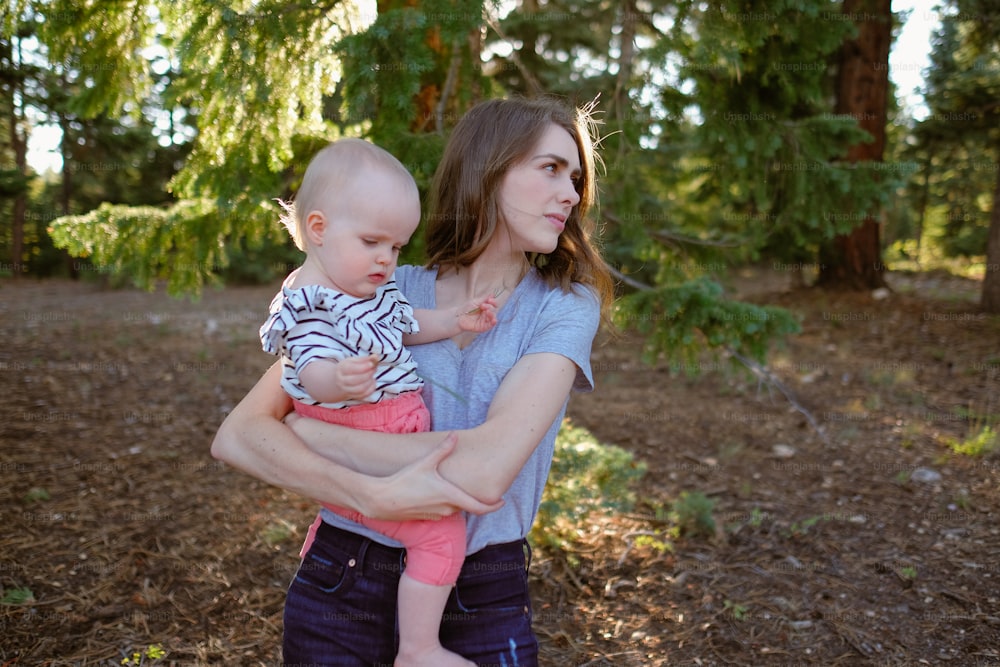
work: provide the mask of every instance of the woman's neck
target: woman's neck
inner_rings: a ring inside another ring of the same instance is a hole
[[[511,293],[531,267],[523,253],[503,253],[491,252],[489,248],[470,265],[455,272],[453,278],[461,285],[461,289],[467,298],[479,298],[504,292]]]

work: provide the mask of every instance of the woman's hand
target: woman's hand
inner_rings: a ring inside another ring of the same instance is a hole
[[[374,493],[369,506],[361,510],[364,515],[379,519],[403,521],[408,520],[436,520],[450,515],[459,510],[464,510],[474,514],[485,514],[496,510],[503,506],[503,500],[493,504],[483,503],[443,478],[438,469],[439,464],[451,454],[458,440],[454,433],[448,433],[439,446],[422,458],[387,477],[378,478],[377,486],[381,487]]]

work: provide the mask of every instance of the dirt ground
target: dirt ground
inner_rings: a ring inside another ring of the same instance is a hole
[[[754,301],[785,306],[801,317],[802,332],[774,350],[768,366],[790,396],[705,356],[697,378],[641,362],[639,341],[628,337],[594,350],[598,392],[572,398],[569,417],[602,441],[627,448],[648,465],[632,513],[588,519],[571,553],[537,553],[533,566],[536,625],[546,666],[773,665],[1000,665],[1000,457],[958,455],[948,447],[1000,422],[1000,321],[975,310],[976,283],[939,275],[891,275],[894,292],[886,299],[790,288],[788,276],[755,274],[730,280]],[[282,602],[314,504],[257,481],[210,458],[208,448],[217,425],[271,360],[257,348],[255,332],[276,285],[208,291],[198,304],[83,282],[0,282],[0,598],[0,665],[114,665],[155,643],[166,651],[162,665],[273,665],[278,662]],[[670,509],[683,491],[702,493],[714,502],[715,535],[674,535]]]

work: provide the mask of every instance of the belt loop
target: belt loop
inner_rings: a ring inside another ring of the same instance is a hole
[[[368,548],[371,543],[371,541],[367,539],[361,539],[359,547],[357,551],[357,573],[364,573],[365,562]]]
[[[532,550],[529,542],[525,538],[522,542],[522,552],[525,557],[525,571],[527,572],[530,568],[532,557]]]

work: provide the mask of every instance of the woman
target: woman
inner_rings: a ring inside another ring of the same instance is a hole
[[[292,408],[280,385],[280,368],[272,367],[224,422],[212,446],[213,455],[265,481],[325,503],[346,506],[370,517],[397,520],[444,517],[461,508],[477,515],[468,520],[466,560],[445,612],[440,635],[443,646],[479,664],[536,665],[538,644],[531,629],[531,604],[527,589],[526,536],[537,511],[570,390],[592,390],[589,356],[594,335],[613,298],[610,272],[592,243],[586,216],[596,190],[590,116],[551,100],[511,100],[486,101],[470,110],[454,128],[432,185],[426,234],[428,267],[399,267],[396,284],[415,308],[446,308],[488,295],[496,295],[498,324],[487,333],[462,335],[411,349],[426,383],[434,432],[399,435],[352,430],[307,419],[282,420]],[[288,592],[285,611],[284,660],[288,663],[353,665],[390,664],[395,653],[395,600],[403,554],[396,544],[333,513],[327,515]]]

